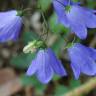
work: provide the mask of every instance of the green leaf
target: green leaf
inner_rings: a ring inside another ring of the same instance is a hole
[[[59,85],[56,87],[55,94],[54,96],[65,96],[63,95],[69,91],[69,89],[63,85]]]
[[[88,0],[88,7],[91,8],[95,8],[96,4],[94,1],[95,0]]]
[[[61,78],[60,77],[60,76],[55,74],[54,73],[53,81],[55,81]]]
[[[79,2],[79,0],[72,0],[75,2]]]
[[[29,66],[31,62],[34,57],[35,54],[30,54],[32,53],[28,54],[20,53],[22,54],[20,54],[17,56],[12,57],[11,62],[10,60],[11,65],[15,67],[21,69],[25,69],[29,67],[27,66]]]
[[[77,87],[81,85],[80,80],[76,80],[72,79],[70,83],[70,88],[72,89]]]
[[[49,18],[49,25],[52,32],[57,33],[61,32],[62,31],[66,33],[67,31],[68,33],[68,29],[64,27],[65,26],[57,22],[57,17],[55,13]]]
[[[55,92],[55,96],[64,96],[64,94],[72,90],[74,89],[72,88],[75,88],[81,85],[79,80],[74,80],[73,78],[70,82],[70,86],[67,87],[63,85],[58,85],[56,88]]]
[[[35,40],[39,38],[39,36],[34,32],[24,32],[22,38],[22,40],[24,44],[28,44],[28,42],[29,42],[35,39]]]
[[[21,77],[21,81],[23,85],[24,86],[28,86],[29,85],[34,87],[34,89],[35,87],[38,94],[39,92],[39,94],[43,92],[46,86],[46,85],[40,83],[35,76],[29,77],[25,75],[22,75]]]
[[[59,35],[58,39],[59,38],[53,45],[52,47],[56,54],[60,53],[60,51],[62,47],[63,45],[64,47],[64,39],[62,37],[61,39]]]
[[[48,1],[44,0],[38,0],[38,6],[41,6],[42,10],[45,11],[47,10],[51,3],[51,0],[46,0]]]

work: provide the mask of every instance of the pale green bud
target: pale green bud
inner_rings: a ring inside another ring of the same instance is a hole
[[[38,48],[44,44],[42,43],[44,42],[35,40],[33,41],[28,43],[28,45],[27,45],[23,48],[23,52],[26,53],[32,53],[36,52],[37,48]]]

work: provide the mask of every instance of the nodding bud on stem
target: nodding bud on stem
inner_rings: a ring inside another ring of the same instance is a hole
[[[28,43],[28,45],[27,45],[23,48],[23,52],[26,53],[32,53],[36,52],[37,48],[41,47],[43,43],[42,41],[35,40],[33,41]]]

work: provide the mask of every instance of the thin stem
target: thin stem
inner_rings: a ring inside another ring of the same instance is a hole
[[[42,16],[44,21],[44,23],[43,27],[44,25],[43,29],[44,33],[42,34],[41,34],[40,38],[45,35],[46,35],[45,42],[47,39],[48,34],[49,30],[49,27],[45,17],[43,12],[42,11],[40,6],[40,10],[41,16]],[[46,31],[46,32],[45,33],[45,31]]]
[[[23,9],[23,12],[29,11],[33,9],[31,8],[25,8],[27,9]]]
[[[81,96],[87,93],[96,88],[96,77],[95,77],[91,79],[84,84],[79,87],[76,88],[63,95],[64,96]]]
[[[76,39],[75,35],[72,42],[73,45]]]

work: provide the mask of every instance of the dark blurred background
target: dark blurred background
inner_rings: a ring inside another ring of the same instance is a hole
[[[79,80],[75,80],[73,74],[73,73],[69,65],[70,65],[70,63],[69,58],[67,54],[67,50],[65,50],[64,51],[65,41],[64,37],[67,37],[68,42],[71,42],[73,39],[74,35],[72,34],[68,35],[69,30],[63,26],[59,24],[57,24],[57,18],[52,6],[52,0],[0,0],[0,10],[1,12],[4,11],[16,9],[14,10],[20,10],[28,8],[31,8],[31,10],[27,12],[27,13],[23,18],[23,23],[22,32],[20,32],[20,37],[18,41],[14,43],[15,42],[10,42],[2,44],[1,42],[0,47],[0,96],[73,96],[75,95],[64,95],[67,93],[75,89],[82,88],[82,84],[83,86],[88,80],[92,78],[84,75],[81,75]],[[49,25],[50,30],[48,36],[44,36],[40,38],[44,41],[47,37],[46,44],[51,47],[52,47],[55,52],[57,55],[61,60],[67,70],[68,74],[68,77],[63,77],[61,78],[57,76],[54,76],[52,81],[49,84],[45,85],[41,84],[34,76],[30,77],[27,77],[25,74],[26,71],[31,62],[34,57],[35,54],[24,54],[22,50],[28,43],[29,42],[35,39],[38,39],[42,33],[43,25],[42,27],[43,20],[39,9],[38,8],[40,5],[42,10],[42,11]],[[82,41],[78,39],[77,40],[83,44],[87,45],[88,46],[96,47],[96,29],[88,29],[88,37],[87,39]],[[85,6],[91,8],[96,9],[96,0],[79,0],[82,2],[82,6]],[[80,95],[79,92],[82,92],[78,90],[78,95],[75,96],[95,96],[96,96],[96,87],[94,87],[89,91],[84,93],[84,95]]]

